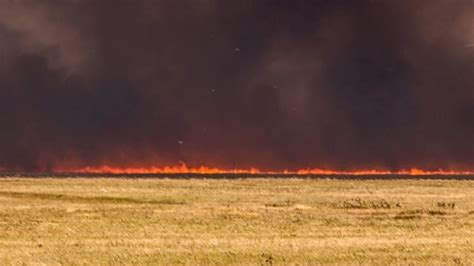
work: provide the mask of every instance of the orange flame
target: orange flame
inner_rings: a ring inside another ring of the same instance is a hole
[[[382,170],[366,170],[344,171],[333,170],[314,168],[296,170],[266,171],[257,168],[239,169],[224,169],[204,166],[196,167],[188,167],[185,163],[177,166],[151,167],[120,167],[106,166],[63,169],[57,169],[53,172],[65,172],[89,174],[211,174],[246,174],[253,175],[257,174],[262,175],[410,175],[414,176],[419,175],[474,175],[474,172],[470,171],[460,171],[444,170],[440,169],[436,170],[426,170],[414,168],[396,171]]]

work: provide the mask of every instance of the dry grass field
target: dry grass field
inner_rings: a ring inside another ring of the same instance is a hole
[[[474,265],[474,180],[359,180],[309,179],[173,179],[63,178],[0,178],[0,265],[35,264],[57,265],[62,264],[82,265],[87,264],[114,265],[123,264],[380,264]]]

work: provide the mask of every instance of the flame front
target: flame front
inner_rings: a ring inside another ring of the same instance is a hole
[[[205,166],[195,167],[189,167],[185,164],[180,164],[182,165],[158,167],[122,167],[104,166],[94,167],[70,168],[55,169],[54,172],[92,174],[204,174],[238,174],[261,175],[408,175],[412,176],[433,175],[474,175],[474,171],[467,171],[445,170],[441,169],[435,170],[426,170],[415,168],[395,171],[370,169],[354,170],[335,170],[315,168],[311,168],[295,170],[267,171],[256,168],[240,169],[225,169]]]

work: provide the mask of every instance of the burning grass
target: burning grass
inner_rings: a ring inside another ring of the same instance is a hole
[[[351,263],[400,264],[474,264],[474,251],[472,240],[474,236],[474,181],[436,180],[390,180],[262,179],[213,180],[209,179],[88,179],[84,178],[60,179],[2,178],[0,182],[0,264],[116,264],[120,262],[131,264],[223,264],[231,263],[252,264],[324,263],[343,264]]]

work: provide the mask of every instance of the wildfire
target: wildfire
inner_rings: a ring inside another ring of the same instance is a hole
[[[96,167],[86,167],[74,169],[56,169],[55,172],[68,172],[90,174],[205,174],[238,174],[261,175],[414,175],[474,175],[474,172],[470,171],[460,171],[444,170],[440,169],[436,170],[425,170],[414,168],[396,171],[380,170],[366,170],[344,171],[332,170],[315,168],[313,169],[287,170],[277,171],[265,171],[257,168],[239,169],[224,169],[204,166],[196,167],[189,167],[184,164],[175,166],[153,167],[131,167],[133,168],[123,167],[104,166]]]

